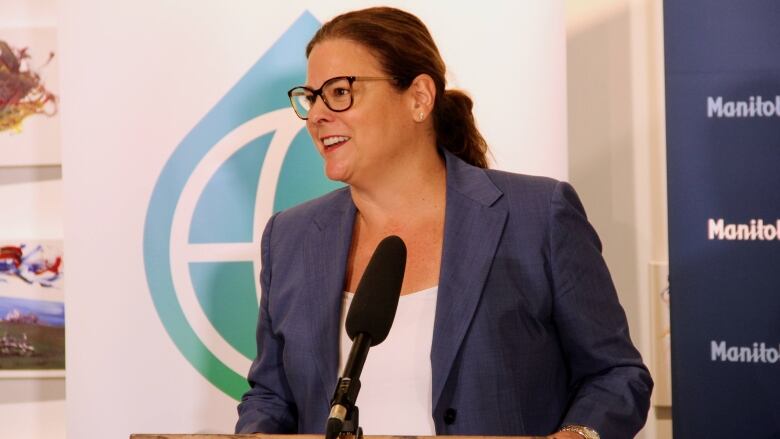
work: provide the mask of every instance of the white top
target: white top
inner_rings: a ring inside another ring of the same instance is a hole
[[[361,387],[357,400],[359,411],[359,423],[366,435],[389,435],[432,436],[436,434],[432,416],[432,378],[430,357],[438,286],[414,293],[401,296],[394,321],[388,336],[382,343],[370,349],[360,378]],[[346,316],[353,297],[353,293],[344,293],[340,326],[340,357],[338,373],[341,374],[353,343],[346,334],[345,325]]]

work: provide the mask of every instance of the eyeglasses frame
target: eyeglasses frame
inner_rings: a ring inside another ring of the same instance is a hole
[[[336,77],[330,78],[323,83],[321,87],[316,90],[306,86],[296,86],[289,90],[287,94],[293,109],[298,117],[303,120],[307,120],[309,116],[303,117],[299,114],[293,101],[293,91],[300,89],[304,89],[312,93],[314,100],[311,105],[313,107],[317,97],[319,96],[328,109],[334,112],[343,112],[348,110],[354,105],[354,98],[351,92],[350,95],[350,103],[346,108],[338,110],[332,108],[323,94],[322,94],[325,87],[333,81],[346,79],[348,82],[351,90],[353,83],[357,81],[365,81],[388,80],[399,82],[400,78],[394,77],[358,76],[338,76]]]

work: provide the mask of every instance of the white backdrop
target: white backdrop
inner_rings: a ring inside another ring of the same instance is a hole
[[[250,364],[244,344],[232,333],[229,290],[222,297],[198,289],[203,276],[216,283],[224,279],[207,268],[215,262],[238,272],[248,267],[256,275],[259,231],[278,198],[286,177],[284,151],[302,142],[291,138],[301,126],[290,111],[273,112],[275,100],[261,95],[256,108],[248,109],[242,91],[253,90],[247,84],[267,86],[261,78],[280,61],[262,56],[300,44],[300,29],[344,11],[368,5],[361,1],[293,1],[272,3],[238,0],[229,3],[203,0],[175,1],[106,2],[95,0],[61,0],[60,24],[65,242],[69,263],[67,298],[67,376],[68,436],[74,438],[125,437],[133,432],[232,432],[236,414],[230,386],[223,378]],[[566,178],[565,42],[562,3],[540,0],[524,2],[384,2],[412,11],[426,21],[449,67],[450,86],[467,89],[475,99],[478,123],[491,146],[498,168]],[[231,194],[223,188],[248,175],[255,177],[255,186],[238,184],[236,191],[261,188],[249,197],[255,205],[248,222],[252,236],[223,232],[225,223],[241,231],[243,222],[214,215],[213,208],[223,202],[240,210],[242,198],[215,201],[208,193]],[[154,273],[170,275],[176,295],[164,299]],[[263,165],[259,173],[229,158],[251,157]],[[294,69],[272,80],[301,73],[283,62],[277,70]],[[167,313],[173,308],[183,316],[178,327]],[[250,294],[236,298],[249,303],[256,299]],[[170,208],[170,223],[159,219]],[[279,85],[278,93],[283,96],[287,89]]]

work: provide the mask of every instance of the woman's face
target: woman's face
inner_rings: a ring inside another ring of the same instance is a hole
[[[308,115],[307,128],[318,150],[325,162],[325,172],[328,178],[352,184],[366,184],[372,181],[379,181],[383,173],[402,161],[397,159],[410,150],[409,139],[414,123],[412,117],[410,94],[398,91],[389,80],[362,81],[358,80],[352,84],[353,103],[351,108],[342,112],[335,112],[329,109],[318,96]],[[388,77],[376,59],[366,47],[347,39],[330,39],[318,43],[310,53],[308,61],[307,86],[317,89],[329,79],[340,76]]]

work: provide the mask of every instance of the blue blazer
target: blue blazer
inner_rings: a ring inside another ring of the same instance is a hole
[[[605,438],[632,438],[646,420],[653,381],[631,341],[626,320],[601,253],[601,242],[588,222],[579,199],[570,185],[550,179],[476,168],[445,151],[447,186],[443,250],[431,353],[433,417],[437,434],[484,435],[548,435],[567,423],[591,426]],[[261,298],[257,336],[257,355],[247,376],[251,387],[239,405],[238,433],[323,433],[338,372],[339,322],[346,267],[356,210],[347,187],[272,216],[262,238]]]

